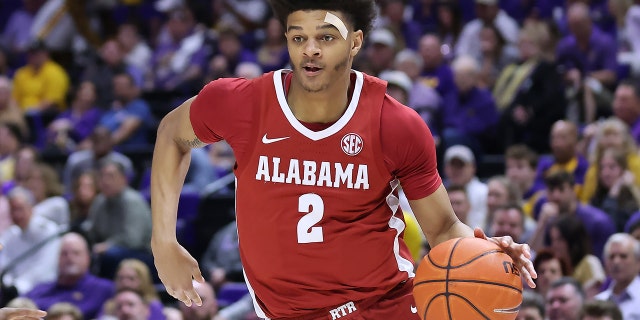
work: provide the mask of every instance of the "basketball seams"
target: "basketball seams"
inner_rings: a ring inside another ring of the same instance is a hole
[[[474,283],[478,284],[493,285],[508,288],[518,292],[522,294],[522,290],[514,286],[508,285],[502,283],[489,281],[478,280],[456,279],[448,279],[446,280],[441,279],[437,280],[427,280],[414,283],[414,287],[416,287],[424,284],[439,283],[447,282],[456,283]],[[448,293],[448,291],[445,292]]]
[[[495,253],[501,253],[506,254],[505,252],[499,249],[493,249],[489,251],[487,251],[469,260],[462,264],[453,266],[452,264],[451,266],[451,262],[450,260],[447,266],[445,266],[439,265],[434,262],[430,256],[427,256],[432,265],[437,268],[442,269],[454,269],[463,267],[487,255]],[[453,249],[450,256],[451,259],[453,255]]]

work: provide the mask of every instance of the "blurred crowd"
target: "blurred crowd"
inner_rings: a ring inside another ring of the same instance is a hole
[[[207,282],[195,285],[204,302],[202,307],[178,305],[166,294],[158,280],[149,249],[151,219],[149,203],[149,171],[158,120],[210,82],[221,77],[254,78],[278,69],[290,68],[283,26],[272,16],[267,0],[3,0],[0,4],[0,239],[0,284],[2,305],[49,309],[48,319],[255,319],[251,298],[243,277],[233,213],[234,154],[224,141],[194,151],[178,210],[178,238],[199,261]],[[388,81],[388,94],[418,112],[436,138],[440,171],[456,215],[469,226],[482,228],[488,235],[507,236],[531,246],[538,277],[536,290],[527,290],[519,319],[640,319],[640,138],[640,0],[377,0],[379,14],[353,67]],[[405,239],[418,265],[429,247],[404,201],[407,224]]]

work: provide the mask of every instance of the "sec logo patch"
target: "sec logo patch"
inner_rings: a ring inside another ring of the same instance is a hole
[[[349,133],[344,136],[341,140],[341,147],[345,154],[350,156],[354,156],[360,153],[363,147],[363,142],[362,138],[358,135],[354,133]]]

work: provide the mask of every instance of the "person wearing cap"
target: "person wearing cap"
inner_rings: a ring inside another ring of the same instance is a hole
[[[453,78],[453,72],[450,65],[446,60],[441,49],[442,43],[439,37],[434,34],[426,34],[420,39],[419,48],[419,53],[422,58],[423,66],[420,71],[420,82],[436,90],[442,99],[451,99],[456,93],[456,86]]]
[[[57,63],[50,59],[46,45],[43,41],[37,40],[29,45],[27,57],[27,64],[17,70],[15,74],[12,95],[20,107],[26,112],[49,112],[56,113],[66,107],[65,99],[69,88],[69,77],[65,70]]]
[[[487,205],[488,189],[487,185],[479,180],[476,175],[476,162],[472,150],[463,145],[455,145],[446,149],[444,158],[445,166],[444,170],[445,174],[445,182],[447,186],[464,186],[471,206],[465,223],[472,228],[478,227],[483,228],[487,217]]]
[[[378,75],[383,71],[389,69],[393,66],[393,60],[394,62],[397,46],[397,40],[395,35],[390,30],[383,28],[379,28],[371,31],[369,37],[369,41],[371,44],[366,50],[366,57],[374,75]]]
[[[488,24],[492,24],[502,33],[502,37],[506,40],[507,45],[514,45],[517,40],[519,29],[517,22],[501,9],[498,5],[498,0],[475,0],[475,6],[477,18],[467,23],[464,27],[455,48],[456,56],[465,55],[480,56],[480,33],[484,25]]]
[[[395,70],[387,70],[380,73],[379,77],[383,80],[387,81],[387,93],[401,103],[407,105],[409,98],[409,94],[412,88],[412,84],[411,80],[404,72]]]

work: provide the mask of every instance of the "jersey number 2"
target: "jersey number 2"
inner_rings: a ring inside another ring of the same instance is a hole
[[[324,205],[321,197],[316,194],[308,193],[310,194],[304,194],[299,197],[299,203],[298,208],[299,212],[305,214],[298,222],[297,227],[297,233],[298,243],[312,243],[323,242],[323,232],[322,227],[314,226],[316,224],[321,221],[324,213]]]

